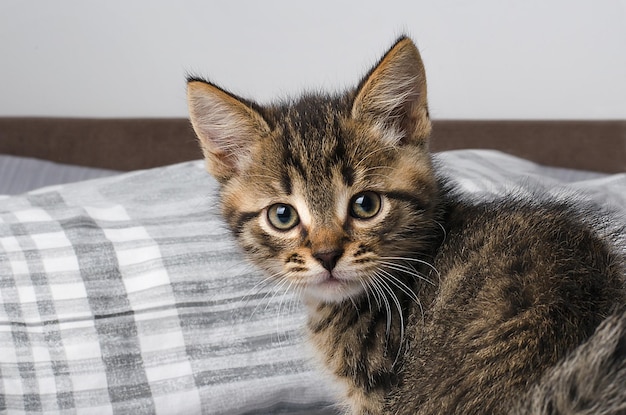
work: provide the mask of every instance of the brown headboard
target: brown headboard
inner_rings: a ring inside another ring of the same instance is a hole
[[[84,119],[50,118],[0,118],[0,153],[45,159],[63,163],[120,170],[132,170],[154,167],[202,157],[188,119]],[[467,148],[496,149],[547,165],[613,173],[626,171],[626,121],[469,121],[435,120],[431,147],[433,151],[440,151]]]

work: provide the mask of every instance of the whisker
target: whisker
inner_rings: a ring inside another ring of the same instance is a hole
[[[385,276],[399,289],[412,300],[419,304],[420,302],[418,297],[416,293],[400,279],[391,273],[381,269],[379,271]]]
[[[281,317],[286,296],[291,302],[292,297],[293,299],[292,292],[292,288],[294,285],[294,281],[289,279],[289,283],[283,291],[283,295],[282,295],[279,303],[277,315],[276,319],[277,323],[278,340],[279,346],[280,344],[282,348],[282,341],[280,335],[281,331],[283,331],[285,335],[285,341],[288,340],[287,332],[281,329],[281,324],[285,324],[289,315],[289,309],[286,310],[285,317]]]
[[[284,279],[279,279],[279,283],[276,283],[276,279],[282,275],[282,273],[276,273],[266,278],[262,281],[264,285],[257,292],[266,287],[270,288],[263,296],[257,304],[254,309],[249,318],[251,320],[256,313],[259,307],[262,303],[266,303],[265,312],[267,309],[271,301],[267,300],[269,296],[274,297],[279,289],[284,283]],[[251,299],[245,302],[248,304]],[[255,287],[259,285],[258,282]]]
[[[382,285],[383,281],[377,278],[371,280],[373,288],[377,291],[382,303],[385,306],[387,318],[386,325],[386,335],[388,339],[389,337],[391,328],[392,318],[391,312],[391,308],[384,289]],[[380,277],[377,272],[375,276]]]
[[[280,292],[286,292],[284,286],[289,283],[289,279],[285,278],[284,279],[285,273],[283,272],[275,274],[275,276],[280,276],[279,282],[274,285],[273,290],[269,292],[263,297],[263,301],[266,301],[264,312],[267,312],[267,310],[273,301],[276,295]],[[267,302],[267,298],[269,294],[273,294]],[[256,307],[255,310],[256,312]]]
[[[356,303],[354,299],[352,294],[351,294],[347,296],[349,300],[352,304],[356,311],[360,318],[360,313],[359,308]]]
[[[304,289],[304,285],[300,284],[299,284],[295,286],[294,295],[291,296],[288,312],[293,313],[294,313],[298,310],[298,306],[300,303],[300,298],[302,297],[302,293]]]
[[[426,261],[415,258],[405,257],[382,257],[379,259],[386,260],[398,260],[410,262],[411,261],[421,264],[425,265],[438,275],[438,276],[440,280],[440,274],[439,272],[433,265]]]
[[[398,345],[398,350],[392,366],[396,365],[399,358],[402,347],[404,340],[405,329],[404,328],[404,317],[401,305],[399,300],[387,282],[383,275],[378,274],[381,278],[380,282],[381,284],[389,294],[391,298],[394,302],[399,315],[400,321],[400,341]]]
[[[442,223],[438,221],[433,219],[432,221],[439,226],[443,233],[443,240],[445,241],[447,238],[447,232],[445,228]]]
[[[249,305],[251,301],[260,299],[256,296],[264,292],[262,299],[266,298],[269,292],[273,291],[273,288],[271,282],[266,282],[262,284],[257,284],[254,288],[255,292],[249,292],[243,295],[241,299],[245,300],[242,306],[243,309]],[[267,291],[263,291],[267,288],[270,289]],[[252,317],[255,312],[250,316]],[[258,302],[257,305],[258,308]]]
[[[379,261],[379,264],[384,267],[397,271],[399,271],[414,277],[427,283],[434,286],[436,285],[429,279],[417,271],[412,267],[410,267],[395,263],[387,261]]]
[[[362,286],[364,291],[366,295],[367,300],[370,313],[372,312],[372,304],[370,298],[370,293],[368,289],[368,286],[365,281],[362,280],[364,279],[359,278],[359,281]]]
[[[392,283],[403,292],[412,300],[416,303],[419,308],[423,326],[425,323],[425,315],[423,305],[416,292],[415,292],[408,286],[404,282],[394,275],[386,271],[381,269],[380,271],[386,274],[390,278],[392,279]]]
[[[254,295],[258,293],[264,288],[271,285],[273,282],[273,276],[265,276],[262,278],[258,280],[256,284],[247,291],[241,298],[245,298]],[[247,301],[249,302],[251,299]]]
[[[403,265],[390,262],[382,261],[381,264],[385,267],[398,271],[403,272],[411,276],[417,277],[419,279],[425,281],[434,286],[435,284],[427,278],[422,275],[409,263],[408,264],[409,267]],[[406,292],[402,287],[398,287],[403,291],[413,300],[414,300],[420,309],[421,320],[423,326],[425,323],[425,314],[423,306],[419,297],[413,290],[395,276],[381,269],[381,271],[386,273],[395,280],[401,283],[408,290],[410,290],[410,293]]]

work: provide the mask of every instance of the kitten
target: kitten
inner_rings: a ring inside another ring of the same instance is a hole
[[[410,39],[401,37],[354,89],[342,95],[307,94],[292,101],[262,106],[234,95],[206,81],[190,77],[188,95],[191,121],[202,148],[209,172],[220,182],[223,215],[251,261],[301,294],[308,309],[308,334],[324,366],[343,385],[345,404],[352,414],[626,413],[626,315],[622,314],[625,296],[623,260],[604,229],[592,229],[594,211],[547,200],[526,202],[512,198],[485,202],[464,201],[439,175],[427,148],[431,127],[427,106],[425,71],[418,51]]]

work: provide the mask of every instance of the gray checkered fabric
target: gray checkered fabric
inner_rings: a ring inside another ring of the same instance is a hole
[[[235,414],[252,413],[309,414],[337,413],[332,404],[332,387],[315,372],[302,338],[303,312],[296,299],[264,283],[261,275],[243,260],[218,214],[215,183],[203,170],[201,162],[193,162],[45,189],[17,196],[0,196],[0,413],[15,414],[65,413],[104,414]],[[463,191],[474,193],[501,193],[506,190],[536,186],[562,193],[564,189],[589,192],[599,202],[626,210],[626,175],[607,176],[542,168],[531,163],[495,152],[466,151],[446,153],[438,158],[448,172],[455,175]]]
[[[202,169],[202,163],[190,163],[44,190],[0,200],[0,409],[12,414],[60,412],[95,414],[154,414],[234,413],[278,406],[286,413],[326,407],[329,398],[311,375],[301,340],[302,315],[290,298],[272,292],[270,287],[256,285],[262,278],[241,260],[236,248],[218,216],[215,197],[216,185]]]

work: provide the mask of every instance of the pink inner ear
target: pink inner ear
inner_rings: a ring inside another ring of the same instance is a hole
[[[393,46],[362,82],[353,103],[352,116],[359,119],[369,120],[375,124],[384,126],[390,130],[389,142],[405,143],[410,142],[421,144],[430,134],[431,127],[427,109],[425,73],[419,52],[413,43],[407,38],[403,38]]]
[[[199,139],[206,159],[209,172],[218,178],[225,179],[237,173],[248,158],[252,142],[269,131],[269,128],[260,114],[255,111],[249,104],[241,101],[236,97],[210,84],[198,81],[188,84],[188,97],[191,122]]]

